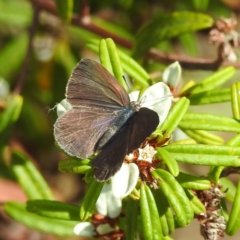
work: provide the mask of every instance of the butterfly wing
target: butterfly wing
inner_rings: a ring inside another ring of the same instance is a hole
[[[95,151],[95,146],[98,140],[108,128],[115,119],[114,113],[101,108],[73,108],[58,118],[54,126],[54,135],[57,142],[60,148],[70,155],[75,156],[81,158],[86,158],[92,155]]]
[[[122,110],[123,107],[129,105],[129,97],[127,93],[112,75],[103,67],[98,63],[89,59],[85,59],[78,63],[73,71],[67,85],[66,94],[67,101],[71,104],[73,108],[60,117],[56,122],[54,126],[54,132],[55,138],[61,148],[70,155],[82,158],[90,157],[95,151],[95,145],[111,124],[117,117],[117,112]]]
[[[122,127],[121,131],[117,132],[114,136],[114,140],[109,143],[106,148],[103,149],[95,158],[92,162],[92,167],[95,168],[94,174],[95,178],[99,181],[105,181],[107,180],[117,172],[120,168],[127,153],[128,145],[127,147],[129,137],[130,135],[130,129],[128,129],[129,125],[127,124]]]
[[[129,137],[128,152],[129,153],[138,148],[145,139],[150,136],[151,133],[156,130],[156,129],[159,124],[159,118],[158,114],[154,111],[150,109],[146,108],[140,108],[139,112],[138,113],[134,115],[133,120],[130,138]]]
[[[68,83],[66,91],[66,96],[68,101],[73,107],[92,106],[99,106],[105,108],[113,108],[116,106],[127,106],[130,102],[129,97],[127,93],[124,89],[117,81],[103,66],[96,62],[92,60],[88,59],[83,59],[74,69]]]
[[[141,108],[138,113],[137,111],[120,130],[113,136],[114,140],[103,149],[96,157],[92,162],[92,166],[96,169],[94,173],[95,178],[100,181],[104,181],[108,179],[116,173],[120,168],[123,162],[126,155],[130,153],[134,150],[138,148],[145,139],[155,130],[159,123],[159,118],[157,113],[147,108]]]

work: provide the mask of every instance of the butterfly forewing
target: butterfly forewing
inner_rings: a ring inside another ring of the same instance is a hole
[[[86,106],[97,106],[105,108],[113,108],[116,106],[125,106],[129,105],[129,97],[127,93],[123,88],[109,72],[102,66],[98,63],[92,60],[88,59],[83,59],[74,69],[68,83],[66,92],[66,96],[69,103],[73,106],[81,107]]]

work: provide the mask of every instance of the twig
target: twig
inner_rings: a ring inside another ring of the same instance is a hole
[[[28,72],[29,64],[29,60],[32,52],[33,46],[33,39],[38,21],[39,13],[39,8],[33,4],[33,17],[31,25],[29,29],[29,40],[25,57],[24,62],[23,62],[20,74],[13,92],[14,95],[18,95],[21,91]]]
[[[175,61],[179,61],[179,62],[183,68],[191,70],[196,69],[211,70],[215,70],[221,66],[228,66],[230,65],[240,69],[240,63],[234,63],[227,61],[223,61],[222,57],[218,53],[218,57],[215,59],[197,58],[185,56],[181,56],[176,54],[167,54],[155,48],[151,48],[146,55],[148,59],[152,59],[160,62],[169,64]],[[90,17],[89,10],[88,0],[84,0],[82,3],[81,15],[73,15],[71,23],[79,27],[83,28],[100,36],[106,38],[111,38],[118,44],[126,48],[131,49],[133,46],[133,42],[125,39],[96,25],[92,22]],[[41,9],[53,14],[57,16],[57,14],[54,2],[49,0],[45,1],[46,0],[30,0],[35,4]]]

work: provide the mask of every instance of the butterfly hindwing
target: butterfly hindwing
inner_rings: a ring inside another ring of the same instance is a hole
[[[75,156],[81,158],[86,158],[92,155],[95,151],[95,145],[98,140],[106,131],[111,123],[114,121],[115,117],[114,113],[111,111],[106,111],[100,108],[73,108],[58,118],[54,126],[54,135],[57,142],[61,149],[62,149],[71,156]]]

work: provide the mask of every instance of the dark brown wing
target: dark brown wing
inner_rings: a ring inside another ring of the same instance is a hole
[[[141,144],[152,132],[156,130],[156,129],[159,124],[159,118],[158,114],[154,111],[150,109],[146,108],[140,108],[139,112],[138,113],[134,115],[131,133],[129,140],[128,149],[128,153],[129,153],[138,148]]]
[[[126,155],[130,153],[134,150],[138,148],[145,139],[155,130],[159,123],[159,118],[157,113],[147,108],[142,108],[137,112],[135,113],[121,129],[121,130],[114,135],[111,143],[107,145],[107,148],[103,149],[92,162],[92,166],[96,169],[94,173],[95,178],[100,181],[104,181],[108,179],[116,173],[120,168],[123,162]]]
[[[113,141],[107,145],[107,147],[102,150],[95,158],[92,162],[92,167],[96,168],[95,169],[94,175],[97,180],[100,181],[105,181],[107,180],[117,172],[120,168],[123,162],[125,157],[127,154],[128,145],[128,141],[130,134],[130,129],[128,129],[129,125],[126,125],[122,127],[121,131],[116,134]]]
[[[113,111],[107,111],[101,108],[88,108],[74,108],[70,110],[58,118],[54,126],[54,135],[57,142],[60,148],[70,155],[75,156],[81,158],[86,158],[90,156],[94,153],[96,143],[116,117]]]
[[[130,102],[128,94],[112,75],[101,65],[93,60],[87,59],[83,59],[74,69],[68,83],[66,91],[66,96],[68,101],[73,107],[92,106],[100,106],[112,108],[116,106],[127,106]]]

